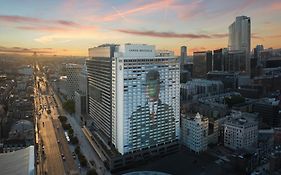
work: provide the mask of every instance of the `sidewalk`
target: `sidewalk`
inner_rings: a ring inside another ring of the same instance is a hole
[[[62,108],[61,101],[57,95],[57,93],[55,90],[55,95],[58,105],[58,109],[60,114],[66,116],[70,125],[71,125],[74,132],[74,135],[78,138],[81,151],[89,162],[89,166],[95,168],[98,174],[101,175],[111,175],[111,173],[105,169],[103,162],[101,161],[99,157],[90,144],[88,140],[84,134],[80,125],[78,121],[77,123],[76,117],[74,115],[72,116]],[[82,175],[85,171],[82,170]],[[94,164],[90,163],[93,162],[94,162]]]

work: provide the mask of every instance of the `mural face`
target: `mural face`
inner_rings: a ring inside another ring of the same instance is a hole
[[[151,146],[176,139],[175,118],[175,114],[172,105],[166,103],[173,100],[167,99],[171,96],[165,96],[165,90],[170,91],[174,89],[160,89],[160,78],[161,80],[160,73],[157,69],[150,69],[150,71],[148,67],[148,71],[145,75],[145,92],[146,103],[139,107],[131,113],[130,120],[130,129],[129,146],[131,150],[133,150],[150,146]],[[140,79],[139,83],[143,84]],[[164,84],[168,82],[164,80]]]
[[[159,97],[160,85],[159,72],[155,70],[152,70],[148,72],[146,76],[146,92],[148,96],[149,100],[150,101],[158,101]]]

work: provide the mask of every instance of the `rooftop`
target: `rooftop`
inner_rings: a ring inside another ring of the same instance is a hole
[[[243,126],[245,127],[250,126],[254,124],[257,125],[258,123],[257,119],[256,114],[247,113],[238,111],[232,111],[232,113],[228,116],[227,117],[227,121],[226,119],[225,124],[237,126]]]
[[[34,146],[30,146],[27,148],[12,152],[0,154],[0,163],[1,167],[0,170],[0,174],[5,175],[33,175],[35,174],[34,163]]]
[[[274,98],[263,98],[257,101],[257,103],[259,103],[268,104],[274,106],[278,106],[280,102],[281,101]]]

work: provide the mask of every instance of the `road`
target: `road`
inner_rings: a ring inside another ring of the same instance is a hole
[[[67,112],[63,109],[60,99],[54,91],[52,91],[57,102],[58,107],[57,108],[59,112],[60,115],[66,116],[73,129],[76,136],[78,137],[81,151],[89,162],[94,161],[95,165],[91,165],[95,168],[96,168],[96,172],[100,175],[111,175],[110,171],[108,171],[101,160],[98,155],[95,151],[91,145],[83,132],[79,122],[77,122],[74,116],[72,116]],[[92,164],[90,163],[89,163],[90,165]]]
[[[96,172],[100,175],[111,175],[110,171],[108,171],[104,165],[104,164],[95,151],[86,137],[82,130],[82,128],[80,124],[76,120],[74,116],[75,115],[71,115],[63,109],[61,102],[56,92],[52,90],[54,89],[50,85],[51,93],[53,93],[57,103],[57,111],[58,111],[60,115],[66,116],[74,131],[74,134],[78,137],[81,151],[89,162],[93,162],[92,161],[96,164],[92,165],[90,163],[88,163],[95,168],[96,168]]]
[[[58,118],[58,112],[56,108],[56,103],[53,97],[47,84],[46,79],[40,71],[40,66],[36,65],[38,72],[36,75],[35,87],[34,91],[35,95],[35,111],[38,122],[39,135],[38,158],[39,158],[38,163],[37,174],[49,174],[54,175],[73,174],[78,174],[78,168],[72,156],[72,152],[70,151],[69,146],[64,134],[64,131]]]

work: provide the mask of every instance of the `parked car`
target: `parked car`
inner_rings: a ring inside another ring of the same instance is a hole
[[[72,156],[75,160],[76,159],[76,155],[75,152],[72,152]]]

